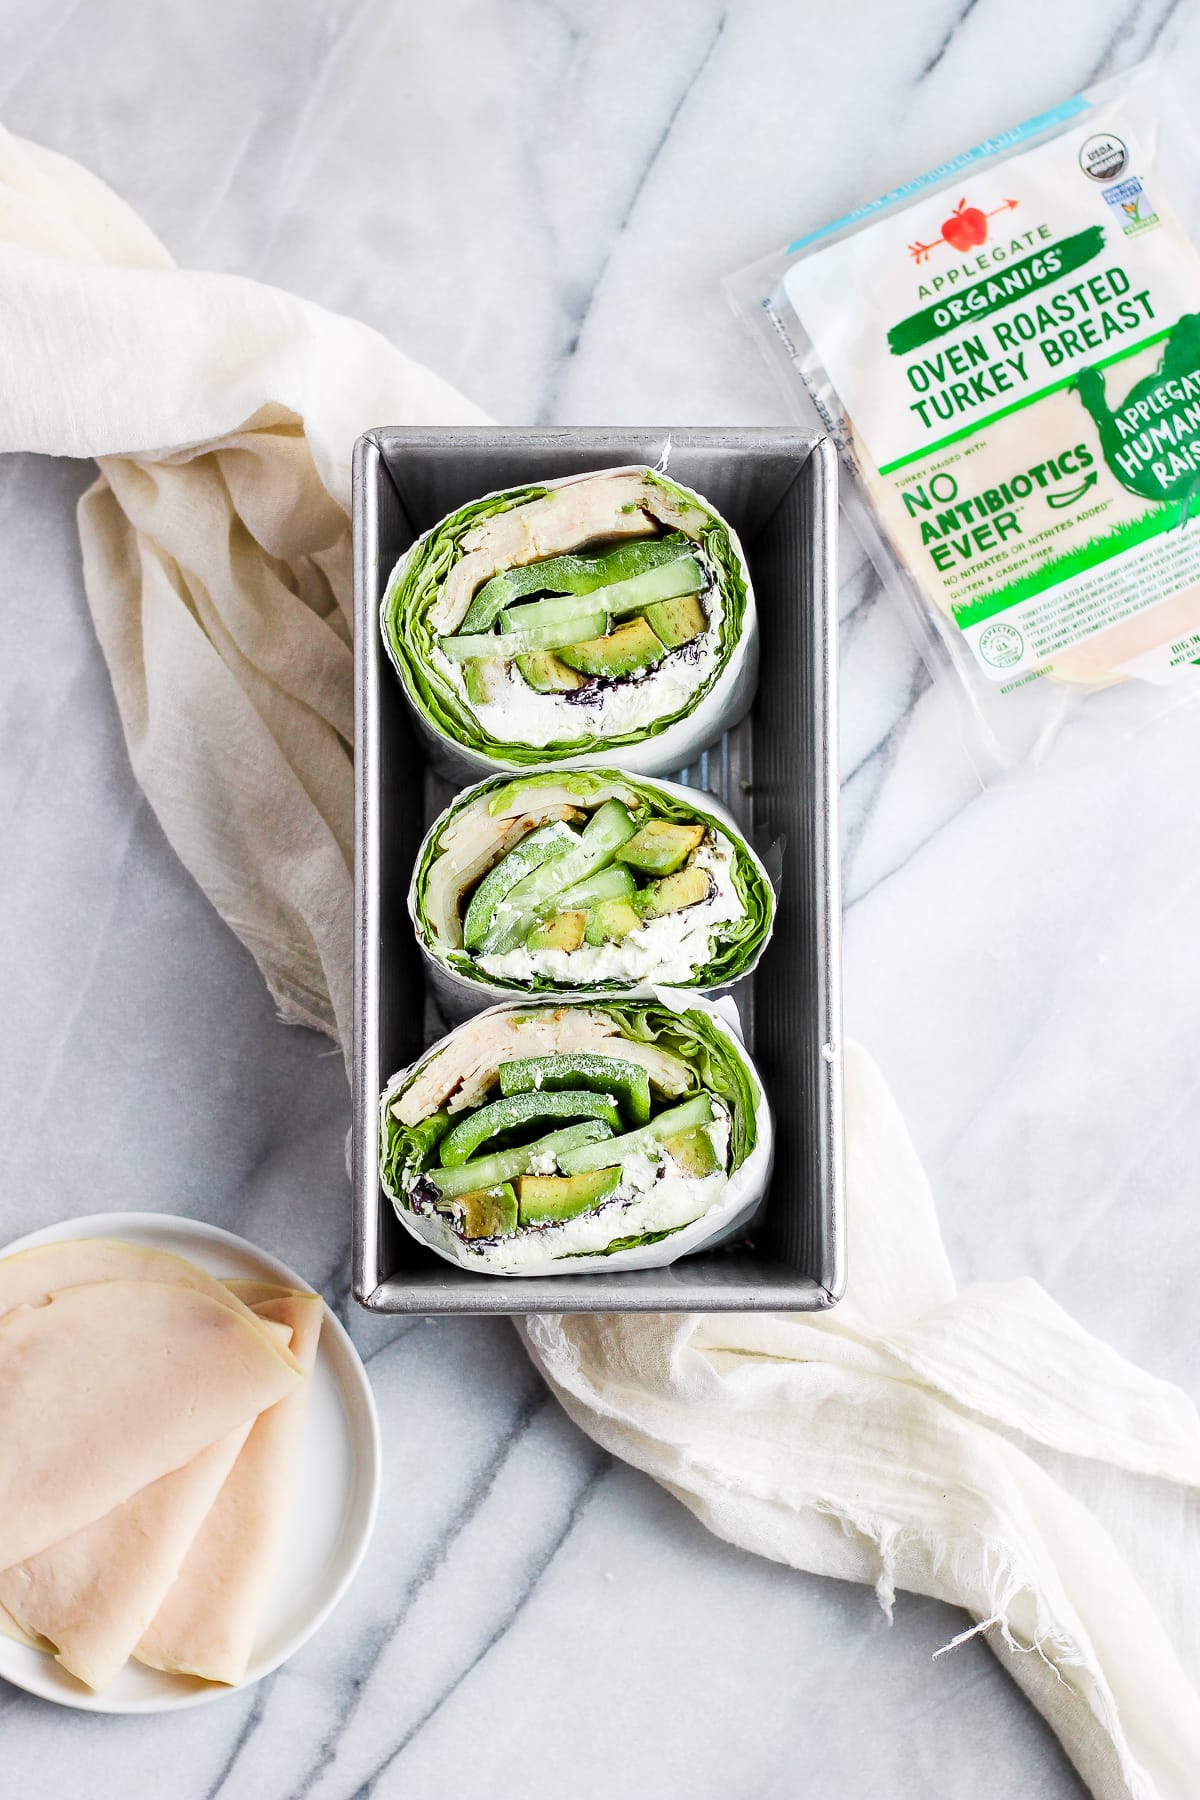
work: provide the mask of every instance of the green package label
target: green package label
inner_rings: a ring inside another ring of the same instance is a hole
[[[903,355],[967,323],[978,324],[984,316],[1009,307],[1051,285],[1097,256],[1103,247],[1104,231],[1096,225],[1033,255],[1010,264],[1006,269],[915,313],[888,332],[888,342],[893,355]]]
[[[1200,614],[1200,255],[1174,211],[1155,160],[1160,136],[1151,98],[1140,88],[1098,107],[1086,97],[1068,107],[1055,134],[1014,155],[959,158],[963,173],[948,192],[917,195],[788,265],[782,288],[824,371],[813,389],[862,483],[889,549],[946,630],[957,630],[986,680],[1006,690],[1049,675],[1091,687],[1134,674],[1154,679],[1196,659]]]
[[[1097,429],[1104,460],[1118,480],[1130,491],[1153,500],[1190,498],[1200,474],[1200,314],[1193,313],[1179,320],[1170,333],[1158,372],[1139,382],[1113,411],[1109,404],[1105,373],[1094,366],[1081,371],[1073,385]]]

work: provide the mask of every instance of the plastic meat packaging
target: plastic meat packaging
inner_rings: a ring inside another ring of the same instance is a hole
[[[972,149],[732,279],[733,301],[783,375],[802,416],[815,408],[849,472],[847,506],[881,573],[903,593],[934,675],[953,673],[970,703],[969,747],[985,775],[1038,756],[1066,715],[1088,694],[1126,681],[1196,687],[1200,645],[1200,265],[1192,212],[1198,166],[1178,102],[1158,65],[1148,62]]]

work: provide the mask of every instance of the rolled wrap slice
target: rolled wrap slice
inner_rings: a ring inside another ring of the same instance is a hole
[[[712,797],[673,783],[591,769],[537,770],[521,777],[494,776],[462,793],[433,824],[417,856],[408,907],[439,1001],[451,1017],[461,1017],[484,1000],[544,994],[588,994],[646,998],[661,986],[707,990],[731,985],[752,971],[771,934],[776,903],[767,873],[725,809]],[[583,878],[571,881],[568,854],[577,864],[592,821],[614,806],[628,817],[615,825]],[[521,907],[521,890],[533,868],[541,870],[534,898]]]
[[[772,1123],[761,1083],[737,1035],[714,1004],[662,988],[647,1002],[491,1007],[448,1034],[415,1065],[391,1078],[380,1102],[381,1180],[405,1229],[444,1259],[472,1272],[533,1276],[660,1267],[731,1237],[748,1223],[765,1194],[772,1158]],[[596,1116],[599,1094],[619,1115]]]
[[[393,569],[381,610],[382,636],[434,761],[457,780],[504,768],[591,763],[654,774],[682,767],[745,715],[757,676],[757,624],[749,572],[736,534],[703,498],[658,472],[635,465],[495,492],[452,512],[416,541]]]

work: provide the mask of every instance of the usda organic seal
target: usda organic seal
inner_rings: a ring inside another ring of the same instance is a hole
[[[1107,182],[1113,180],[1124,171],[1128,158],[1127,147],[1121,139],[1110,133],[1099,133],[1089,137],[1080,148],[1079,155],[1080,166],[1084,173],[1097,182]]]

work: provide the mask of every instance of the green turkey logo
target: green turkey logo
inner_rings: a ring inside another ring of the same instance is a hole
[[[1170,331],[1158,370],[1137,383],[1114,411],[1108,401],[1105,373],[1095,366],[1081,370],[1071,385],[1097,427],[1104,459],[1121,484],[1135,494],[1154,501],[1183,501],[1185,520],[1192,496],[1200,489],[1200,313],[1184,315]]]

